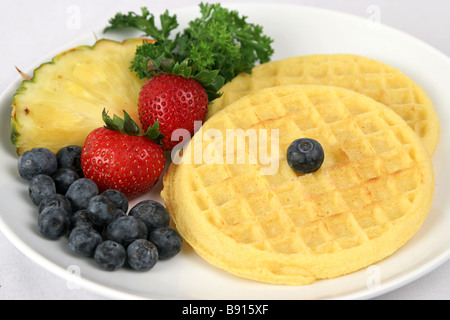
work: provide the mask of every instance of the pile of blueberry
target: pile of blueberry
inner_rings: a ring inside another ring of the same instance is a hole
[[[73,252],[84,257],[92,257],[101,268],[108,271],[114,271],[126,265],[137,271],[149,271],[159,260],[169,259],[180,252],[183,241],[177,231],[169,226],[170,218],[166,208],[156,201],[144,200],[137,203],[129,210],[129,201],[121,191],[111,189],[100,193],[96,184],[91,180],[84,177],[81,168],[81,148],[77,146],[68,146],[59,150],[56,155],[46,148],[37,148],[24,152],[18,160],[18,169],[20,176],[28,182],[29,197],[38,208],[38,230],[45,238],[53,240],[68,236],[68,245]]]

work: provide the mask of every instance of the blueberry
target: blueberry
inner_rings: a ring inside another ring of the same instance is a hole
[[[55,182],[57,193],[64,194],[65,194],[72,183],[80,178],[78,174],[73,170],[72,169],[60,168],[51,175],[52,178]]]
[[[72,205],[72,209],[75,211],[86,209],[88,206],[90,199],[97,195],[98,195],[99,191],[97,186],[94,181],[86,178],[80,178],[72,183],[68,189],[65,195],[68,198]]]
[[[147,239],[148,232],[144,222],[141,221],[141,220],[131,216],[125,216],[114,220],[107,226],[105,235],[106,239],[114,241],[121,244],[126,247],[135,240],[140,239]]]
[[[97,195],[91,198],[86,209],[87,214],[90,219],[95,225],[102,226],[106,226],[113,221],[116,214],[117,209],[112,201],[108,198],[101,195]]]
[[[161,227],[163,228],[158,228],[149,233],[148,240],[154,244],[158,248],[159,259],[163,260],[168,259],[176,255],[181,251],[182,245],[182,239],[178,232],[174,229],[170,227]]]
[[[70,214],[72,211],[71,204],[69,200],[63,195],[61,194],[55,193],[50,195],[43,198],[39,205],[39,213],[41,213],[45,208],[50,207],[60,207],[67,211]]]
[[[154,267],[158,260],[158,253],[157,249],[155,245],[149,241],[144,239],[138,239],[131,243],[127,248],[127,261],[131,268],[137,271],[147,271]]]
[[[55,155],[49,150],[45,148],[34,148],[24,152],[19,158],[18,163],[18,167],[19,175],[25,180],[29,181],[35,176],[39,174],[43,174],[50,175],[57,170],[57,160]]]
[[[130,211],[129,214],[130,216],[134,216],[142,220],[146,225],[148,232],[156,228],[169,226],[170,221],[170,217],[165,207],[161,204],[155,201],[151,200],[143,200],[135,205]]]
[[[103,195],[107,197],[112,201],[113,201],[116,207],[122,210],[126,213],[128,211],[128,207],[129,205],[128,200],[124,193],[118,190],[112,189],[108,189],[101,193],[101,195]]]
[[[74,252],[78,254],[83,256],[90,257],[94,255],[96,247],[102,242],[102,238],[100,234],[94,229],[92,227],[80,225],[76,227],[70,232],[69,241],[69,248]]]
[[[114,215],[114,220],[119,218],[122,217],[127,216],[127,215],[122,209],[116,208]]]
[[[39,231],[44,237],[48,239],[55,240],[65,235],[69,231],[70,225],[70,217],[67,211],[60,207],[51,207],[51,206],[44,209],[41,213],[38,218],[38,227]]]
[[[83,175],[81,164],[81,159],[82,147],[75,145],[69,145],[71,146],[66,146],[62,148],[58,151],[56,155],[58,166],[58,168],[65,168],[74,170],[81,178]]]
[[[28,185],[28,193],[30,198],[34,204],[38,206],[42,200],[46,197],[56,193],[56,187],[54,182],[52,178],[45,174],[38,174],[31,179]]]
[[[324,151],[321,145],[315,140],[306,138],[301,138],[303,139],[298,139],[291,143],[287,150],[287,161],[290,167],[295,171],[302,174],[311,173],[317,171],[321,166],[324,160]]]
[[[76,228],[78,226],[86,226],[93,227],[94,225],[93,223],[88,216],[86,210],[78,210],[72,214],[70,218],[71,220],[71,226],[72,228]]]
[[[94,259],[101,269],[108,271],[114,271],[119,269],[125,264],[126,260],[126,251],[124,247],[116,242],[107,240],[103,242],[97,246],[94,255]]]

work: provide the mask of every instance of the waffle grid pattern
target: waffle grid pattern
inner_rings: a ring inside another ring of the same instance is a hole
[[[365,95],[392,108],[397,114],[401,116],[416,133],[426,141],[428,150],[434,152],[439,134],[438,120],[433,106],[428,96],[418,85],[401,72],[383,63],[363,57],[351,55],[315,55],[311,56],[296,57],[278,61],[270,62],[254,68],[252,74],[243,74],[237,77],[223,88],[223,96],[211,105],[208,117],[240,98],[257,90],[274,86],[298,84],[325,85],[337,86],[349,89]]]
[[[212,122],[209,127],[241,128],[241,120],[246,119],[248,128],[280,129],[280,166],[277,174],[264,176],[260,174],[258,165],[221,164],[211,165],[193,165],[191,191],[199,210],[206,216],[211,225],[233,238],[236,242],[252,246],[257,249],[285,254],[308,253],[328,253],[355,247],[380,236],[397,220],[412,209],[422,182],[422,169],[416,143],[405,130],[410,130],[405,125],[374,107],[368,110],[356,95],[341,96],[336,90],[332,97],[324,97],[312,90],[312,95],[282,91],[271,92],[262,99],[258,96],[250,96],[238,115],[231,113],[222,116],[219,122]],[[323,166],[316,174],[298,175],[288,167],[284,153],[290,143],[299,137],[308,137],[316,139],[324,146],[326,157]]]

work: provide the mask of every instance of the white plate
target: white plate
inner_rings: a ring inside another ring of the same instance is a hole
[[[264,31],[275,40],[274,46],[276,50],[273,60],[299,55],[319,53],[354,53],[381,60],[402,70],[418,82],[430,95],[435,105],[441,121],[441,139],[433,159],[436,177],[436,189],[434,201],[430,214],[423,226],[410,242],[389,258],[371,267],[337,279],[318,281],[309,286],[295,287],[263,284],[234,277],[209,265],[200,258],[186,244],[180,254],[171,260],[159,262],[149,273],[139,273],[124,269],[112,273],[101,271],[91,259],[81,258],[71,253],[65,240],[53,241],[46,240],[38,234],[36,209],[27,197],[27,185],[19,178],[16,167],[17,157],[9,141],[9,120],[12,97],[22,80],[18,79],[1,95],[1,136],[0,159],[2,166],[0,173],[0,197],[2,205],[0,220],[1,231],[28,257],[52,272],[66,279],[73,285],[80,285],[110,298],[185,299],[365,299],[375,297],[404,285],[424,275],[446,261],[450,255],[450,206],[446,191],[450,189],[449,171],[444,169],[449,160],[449,126],[444,125],[450,121],[450,95],[447,90],[450,79],[450,59],[425,43],[394,29],[346,14],[306,7],[245,4],[230,6],[239,10],[250,21],[264,26]],[[47,61],[56,53],[76,45],[93,43],[93,35],[88,35],[57,50],[25,71],[29,73],[41,63]],[[198,16],[198,7],[170,11],[177,14],[182,28],[191,19]],[[144,198],[159,199],[160,184]],[[132,35],[125,33],[118,33],[104,36],[108,38],[118,38]]]

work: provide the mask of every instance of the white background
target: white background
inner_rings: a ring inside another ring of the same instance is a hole
[[[114,0],[0,0],[0,92],[18,77],[14,66],[26,69],[44,56],[70,41],[103,28],[109,19],[117,12],[139,11],[141,6],[146,6],[155,13],[185,6],[197,6],[200,0],[166,0],[162,1],[150,0],[144,1],[132,0],[126,1]],[[276,3],[306,5],[345,12],[369,19],[373,13],[370,8],[379,8],[380,22],[408,33],[430,44],[450,57],[450,20],[448,16],[450,9],[450,1],[446,0],[287,0],[277,0]],[[14,247],[4,235],[0,232],[0,299],[106,299],[104,297],[83,289],[69,289],[65,280],[59,278],[33,262]],[[450,263],[449,261],[427,275],[401,288],[377,298],[382,299],[450,299]],[[218,0],[211,2],[232,3],[273,3],[276,1],[246,1]]]

